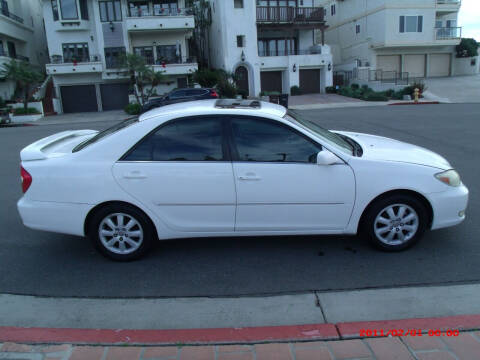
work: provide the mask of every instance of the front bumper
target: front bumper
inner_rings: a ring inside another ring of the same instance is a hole
[[[29,200],[23,197],[17,203],[18,210],[24,225],[32,229],[41,230],[80,236],[84,236],[84,222],[88,213],[93,206],[92,205],[38,201]]]
[[[468,203],[469,191],[463,184],[458,187],[450,187],[447,191],[436,193],[432,193],[428,194],[428,197],[433,209],[433,220],[431,229],[433,230],[453,226],[459,224],[465,220],[465,213]]]

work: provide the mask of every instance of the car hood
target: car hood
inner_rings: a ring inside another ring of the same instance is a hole
[[[363,158],[375,160],[390,161],[416,164],[426,166],[447,170],[452,168],[448,161],[441,156],[427,149],[421,147],[385,137],[360,133],[336,131],[335,132],[351,138],[361,145],[363,152]]]

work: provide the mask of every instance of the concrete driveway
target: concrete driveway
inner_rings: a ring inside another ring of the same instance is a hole
[[[425,82],[428,88],[424,95],[428,99],[442,102],[453,103],[480,103],[480,73],[479,75],[436,78],[425,79]]]

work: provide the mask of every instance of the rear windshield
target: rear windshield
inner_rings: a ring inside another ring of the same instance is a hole
[[[105,137],[114,133],[139,121],[139,119],[136,115],[136,117],[129,118],[107,129],[100,132],[93,137],[79,144],[73,148],[72,153],[77,152],[94,143]]]

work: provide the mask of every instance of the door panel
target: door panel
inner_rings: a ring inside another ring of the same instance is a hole
[[[95,85],[77,85],[75,86],[61,86],[60,89],[61,94],[63,111],[64,113],[87,112],[94,112],[98,111],[96,92]]]
[[[129,103],[128,91],[129,89],[129,83],[123,84],[101,84],[100,86],[102,102],[102,107],[104,111],[122,109]]]
[[[355,186],[353,172],[348,165],[321,166],[314,164],[301,164],[287,163],[283,164],[267,163],[233,163],[237,194],[237,210],[235,231],[241,231],[258,230],[262,231],[311,230],[331,230],[342,229],[347,225],[353,206],[355,191]],[[252,180],[243,180],[239,178],[247,174],[253,175],[258,179]]]
[[[177,231],[201,232],[216,231],[233,231],[235,212],[235,191],[231,163],[214,163],[202,162],[198,163],[186,162],[152,162],[148,163],[134,162],[119,162],[114,165],[113,171],[115,178],[123,189],[142,203],[153,212],[168,226]],[[135,179],[133,174],[139,174],[141,178]]]
[[[420,55],[405,55],[404,58],[404,64],[405,68],[404,71],[409,73],[409,78],[416,77],[425,77],[426,61],[426,57],[425,53]]]
[[[282,93],[282,71],[262,71],[261,74],[261,91],[266,92],[278,92]]]
[[[429,77],[441,77],[450,75],[450,65],[451,55],[447,53],[443,54],[431,54],[430,57],[429,66],[430,72]]]
[[[223,121],[217,117],[199,116],[177,119],[167,123],[144,139],[114,165],[114,175],[121,187],[151,210],[168,226],[177,231],[198,232],[233,231],[234,225],[236,197],[232,166],[226,157],[225,146],[223,139]]]
[[[237,196],[236,231],[244,231],[331,230],[344,228],[347,224],[353,207],[355,192],[355,185],[353,172],[349,166],[345,164],[322,166],[316,164],[316,157],[322,147],[288,126],[272,120],[249,117],[231,118],[231,130],[234,158],[233,167]]]
[[[300,88],[303,94],[320,93],[320,69],[304,69],[299,71],[300,81]]]
[[[400,72],[401,64],[401,59],[400,55],[381,55],[377,56],[377,69],[379,70]]]

